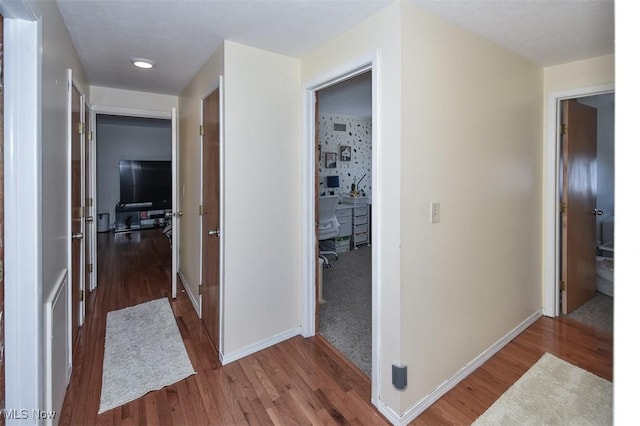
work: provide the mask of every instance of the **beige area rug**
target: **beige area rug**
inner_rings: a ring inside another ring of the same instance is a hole
[[[102,389],[99,414],[141,397],[151,391],[160,389],[184,379],[195,373],[187,353],[172,310],[167,298],[163,298],[108,313],[105,341],[105,351],[103,367]]]
[[[541,358],[486,411],[472,424],[477,425],[572,425],[580,426],[612,424],[612,383],[593,374],[560,359],[546,352]]]

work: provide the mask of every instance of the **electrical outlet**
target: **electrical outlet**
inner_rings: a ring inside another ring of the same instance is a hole
[[[438,202],[432,202],[430,205],[430,221],[432,224],[435,223],[440,223],[441,217],[440,203]]]

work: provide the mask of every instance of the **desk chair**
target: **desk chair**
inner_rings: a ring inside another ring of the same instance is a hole
[[[338,196],[325,196],[319,198],[318,213],[319,211],[318,228],[318,237],[320,249],[319,253],[324,262],[327,267],[331,266],[326,256],[330,254],[334,255],[338,259],[337,253],[335,250],[337,239],[339,232],[339,223],[336,216],[336,210],[340,197]],[[332,249],[323,249],[323,241],[331,240],[331,238],[334,242]]]

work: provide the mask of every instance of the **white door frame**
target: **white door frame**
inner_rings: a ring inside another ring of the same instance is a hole
[[[606,84],[549,93],[547,97],[546,120],[546,133],[544,149],[543,216],[543,310],[544,316],[555,317],[559,316],[561,312],[559,292],[560,262],[559,248],[562,230],[560,221],[559,210],[560,196],[559,187],[561,176],[559,171],[561,158],[560,151],[559,128],[560,118],[560,104],[562,100],[598,95],[614,92],[614,84]]]
[[[301,304],[302,308],[301,333],[305,338],[315,335],[316,288],[317,260],[315,256],[316,235],[315,230],[315,204],[316,188],[315,184],[316,164],[316,92],[322,89],[368,71],[372,72],[372,189],[371,193],[374,212],[370,228],[374,230],[371,241],[372,249],[372,361],[371,384],[371,401],[377,408],[380,397],[380,364],[379,359],[381,335],[381,288],[379,231],[380,227],[378,199],[380,189],[378,167],[379,162],[380,144],[378,127],[380,122],[378,103],[378,95],[380,86],[377,54],[373,54],[344,65],[303,85],[303,100],[304,122],[301,152],[302,174],[302,195],[301,200],[302,224],[302,273]]]
[[[44,407],[43,333],[42,258],[40,250],[42,246],[41,148],[42,134],[41,122],[42,88],[41,73],[42,25],[41,14],[34,5],[23,0],[0,0],[0,11],[4,17],[4,112],[5,130],[4,134],[5,248],[5,388],[5,406],[13,408],[31,408]],[[8,425],[17,424],[22,421],[6,419]]]
[[[71,206],[72,194],[72,154],[73,134],[79,130],[72,128],[73,88],[77,90],[80,96],[80,110],[79,123],[82,124],[86,120],[85,107],[86,97],[80,86],[74,79],[72,70],[68,68],[68,106],[67,117],[69,125],[68,132],[67,152],[69,176],[68,185],[68,204],[70,207],[68,213],[68,223],[71,224],[73,219],[73,214]],[[86,130],[80,134],[80,161],[81,165],[80,174],[80,203],[83,214],[80,227],[80,233],[85,236],[87,227],[85,222],[86,202],[85,164],[86,134]],[[88,286],[85,282],[86,254],[86,243],[87,239],[83,237],[80,241],[80,268],[79,285],[83,292],[78,313],[78,327],[82,327],[85,319],[85,310]],[[72,283],[72,279],[74,272],[72,268],[72,239],[68,238],[68,266],[70,283]],[[72,319],[72,304],[73,298],[72,293],[73,289],[69,285],[69,318]],[[72,346],[74,342],[70,342],[70,356],[72,356]],[[69,333],[74,324],[69,324]],[[71,235],[71,227],[68,234]]]
[[[174,106],[170,111],[163,111],[140,109],[102,105],[92,105],[91,113],[93,125],[97,124],[96,115],[101,114],[135,117],[147,118],[168,119],[172,121],[172,157],[175,157],[175,162],[172,161],[172,173],[173,175],[172,184],[176,190],[171,193],[177,203],[179,199],[177,191],[180,187],[179,176],[179,167],[177,154],[179,149],[179,142],[177,124],[177,110]],[[176,225],[179,209],[177,204],[172,202],[172,279],[171,283],[172,291],[172,298],[176,298],[177,294],[177,275],[179,267],[179,238],[176,237],[179,231],[176,231]],[[92,180],[97,183],[96,173],[98,173],[95,166],[92,171]],[[94,128],[95,150],[97,154],[97,133]],[[175,155],[173,155],[174,143],[173,139],[175,136]],[[97,264],[94,268],[95,275],[97,276]]]
[[[171,233],[171,253],[172,269],[171,285],[172,297],[174,300],[177,296],[177,280],[179,265],[179,255],[180,225],[179,220],[182,214],[179,207],[179,160],[179,149],[178,122],[177,107],[171,107],[171,134],[172,156],[172,210]]]

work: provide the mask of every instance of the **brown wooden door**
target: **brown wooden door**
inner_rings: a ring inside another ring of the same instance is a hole
[[[220,228],[220,194],[219,190],[220,154],[220,122],[219,89],[215,89],[203,102],[203,179],[202,186],[203,190],[202,223],[203,234],[202,239],[203,266],[202,299],[202,320],[217,349],[219,349],[219,280]]]
[[[562,215],[562,279],[565,284],[562,294],[562,310],[564,314],[569,313],[588,301],[596,294],[596,233],[597,141],[597,109],[579,103],[575,100],[567,100],[562,102],[562,122],[563,126],[562,149],[563,166]]]
[[[80,325],[81,303],[84,294],[82,286],[84,269],[82,264],[83,240],[83,226],[84,217],[82,209],[82,144],[81,113],[82,98],[76,87],[72,85],[71,126],[71,242],[72,246],[71,255],[72,315],[72,341],[75,345]]]

